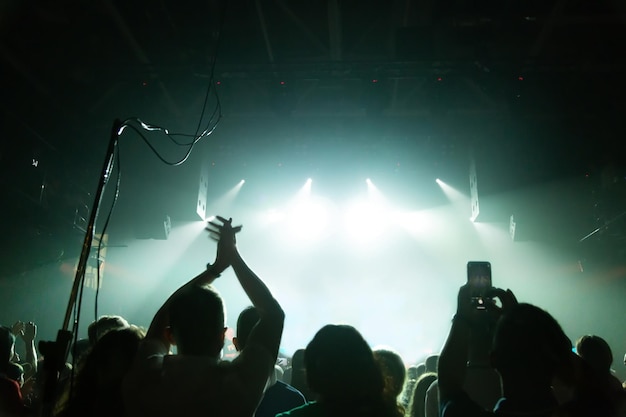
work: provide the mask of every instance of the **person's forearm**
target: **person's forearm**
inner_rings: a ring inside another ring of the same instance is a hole
[[[34,340],[26,341],[25,342],[26,358],[26,362],[31,365],[31,369],[27,376],[31,376],[36,374],[37,368],[37,355]]]
[[[280,318],[284,318],[284,313],[281,307],[268,288],[261,280],[247,265],[238,252],[232,261],[231,265],[244,291],[261,316],[266,316],[270,315]]]
[[[457,316],[453,321],[449,335],[443,348],[438,363],[438,381],[440,398],[446,398],[451,394],[462,389],[464,383],[468,357],[468,350],[471,331],[469,322],[465,318]]]

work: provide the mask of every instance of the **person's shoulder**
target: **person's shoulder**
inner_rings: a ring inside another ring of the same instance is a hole
[[[440,405],[440,415],[443,417],[491,417],[496,415],[494,413],[486,410],[470,399],[468,395],[465,392],[461,391],[445,401],[442,401]]]
[[[265,373],[268,373],[273,367],[275,361],[270,352],[261,345],[250,344],[249,343],[231,363],[233,367],[254,370],[261,370]]]
[[[292,386],[282,381],[276,381],[275,385],[272,388],[293,394],[294,395],[300,396],[304,397],[302,393],[299,390]]]
[[[276,415],[276,417],[318,417],[323,415],[322,410],[319,404],[315,402],[311,402],[298,407],[293,409],[289,411],[282,413]]]

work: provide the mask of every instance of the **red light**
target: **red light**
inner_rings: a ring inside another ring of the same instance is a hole
[[[524,77],[523,76],[519,76],[518,79],[519,81],[523,81],[524,79]]]
[[[221,85],[221,81],[217,81],[216,84],[217,85]]]
[[[280,85],[285,85],[285,81],[280,81]]]
[[[376,79],[372,79],[372,83],[376,83],[379,81]]]
[[[439,82],[443,81],[442,80],[442,77],[438,77],[437,80]]]
[[[142,84],[144,87],[147,86],[148,83],[145,81],[143,82],[142,83]]]

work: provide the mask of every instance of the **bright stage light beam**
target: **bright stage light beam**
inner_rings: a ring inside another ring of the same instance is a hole
[[[450,185],[441,180],[437,177],[436,181],[450,202],[454,203],[468,199],[468,197],[458,190]]]
[[[221,196],[215,200],[207,204],[207,218],[209,213],[215,214],[226,213],[231,212],[232,205],[240,191],[245,182],[246,181],[242,179],[233,187]]]

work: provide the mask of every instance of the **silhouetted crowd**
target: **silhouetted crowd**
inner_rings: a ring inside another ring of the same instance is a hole
[[[219,217],[209,225],[210,236],[218,242],[215,262],[172,294],[156,313],[147,330],[129,323],[121,316],[104,316],[90,325],[87,338],[73,343],[71,349],[75,365],[51,373],[35,347],[37,327],[33,322],[16,322],[12,327],[0,326],[0,417],[51,415],[61,417],[98,416],[157,417],[161,416],[262,417],[418,417],[531,416],[535,417],[626,416],[626,387],[612,374],[613,355],[606,341],[597,335],[583,335],[573,344],[550,313],[534,305],[519,302],[511,291],[490,287],[486,304],[477,307],[467,284],[457,294],[457,311],[452,320],[449,334],[441,352],[408,369],[400,355],[391,349],[373,349],[355,327],[331,323],[321,328],[303,349],[296,351],[288,361],[278,359],[285,313],[261,279],[251,270],[238,251],[235,237],[242,227],[232,227],[232,220]],[[230,267],[252,305],[240,313],[233,343],[239,354],[231,361],[220,359],[226,336],[224,300],[210,284]],[[57,382],[52,407],[43,406],[45,382],[52,378]]]

